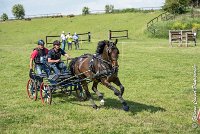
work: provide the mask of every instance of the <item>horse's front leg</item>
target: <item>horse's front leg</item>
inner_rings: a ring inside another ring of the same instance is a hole
[[[112,80],[113,83],[120,87],[121,95],[122,97],[124,92],[124,87],[121,83],[118,77],[113,81]]]
[[[106,80],[108,79],[104,79],[103,81],[102,79],[102,84],[104,85],[113,91],[115,92],[113,93],[117,96],[118,96],[119,99],[123,106],[123,109],[126,111],[130,110],[129,109],[129,107],[126,102],[123,98],[120,91],[110,84],[111,83]]]
[[[103,98],[103,95],[97,90],[97,86],[99,82],[100,81],[94,81],[93,83],[92,90],[96,93],[100,100],[100,104],[103,105],[104,105],[104,101],[105,102]]]

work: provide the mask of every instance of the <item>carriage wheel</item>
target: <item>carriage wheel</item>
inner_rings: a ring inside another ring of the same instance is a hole
[[[77,98],[81,101],[83,101],[87,100],[87,95],[86,97],[85,89],[84,91],[81,85],[78,85],[78,87],[76,87],[76,94]]]
[[[33,81],[35,80],[29,79],[27,83],[26,92],[27,90],[28,97],[32,100],[37,100],[37,90],[36,83]]]
[[[46,84],[42,83],[40,87],[40,97],[43,104],[47,104],[51,105],[52,99],[52,93],[50,88],[48,84]]]

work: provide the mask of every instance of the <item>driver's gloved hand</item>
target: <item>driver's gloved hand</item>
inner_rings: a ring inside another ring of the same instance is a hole
[[[34,76],[32,74],[34,73],[33,70],[34,69],[30,69],[29,73],[29,77],[32,78]]]

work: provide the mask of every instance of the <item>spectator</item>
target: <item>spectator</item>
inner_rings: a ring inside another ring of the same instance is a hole
[[[73,39],[75,44],[75,48],[76,50],[79,49],[79,39],[78,41],[79,38],[77,34],[76,35],[76,31],[73,36]]]
[[[70,32],[69,31],[67,37],[66,35],[68,46],[68,50],[71,49],[72,51],[72,43],[73,39],[71,35],[70,36]]]
[[[61,37],[62,42],[62,46],[61,47],[63,51],[65,51],[66,41],[66,36],[64,31],[63,31],[60,37]]]

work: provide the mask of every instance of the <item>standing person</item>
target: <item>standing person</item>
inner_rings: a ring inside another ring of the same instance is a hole
[[[33,67],[33,61],[35,64],[35,68],[36,74],[40,74],[38,75],[42,74],[42,71],[44,71],[47,75],[48,76],[50,72],[46,64],[46,57],[48,53],[48,49],[44,47],[45,42],[42,40],[38,40],[38,41],[37,45],[38,44],[37,48],[35,48],[31,54],[30,61],[30,72],[29,74],[31,78],[32,74],[33,72],[34,74]]]
[[[76,35],[76,31],[73,36],[73,39],[75,44],[75,48],[76,50],[79,49],[79,39],[78,41],[79,38],[77,34]]]
[[[65,56],[66,57],[68,58],[66,59],[71,59],[69,55],[63,50],[60,47],[60,41],[56,40],[53,43],[53,48],[50,50],[49,50],[47,58],[48,58],[48,62],[50,66],[54,71],[56,75],[59,75],[61,73],[65,73],[67,70],[67,68],[65,64],[63,64],[65,63],[61,61],[61,55]]]
[[[64,31],[63,31],[60,37],[61,37],[62,43],[62,48],[61,46],[62,50],[66,51],[65,50],[66,42],[66,36]]]
[[[71,49],[72,51],[72,43],[73,39],[71,35],[70,36],[70,32],[69,31],[67,37],[66,35],[68,46],[68,50]]]

